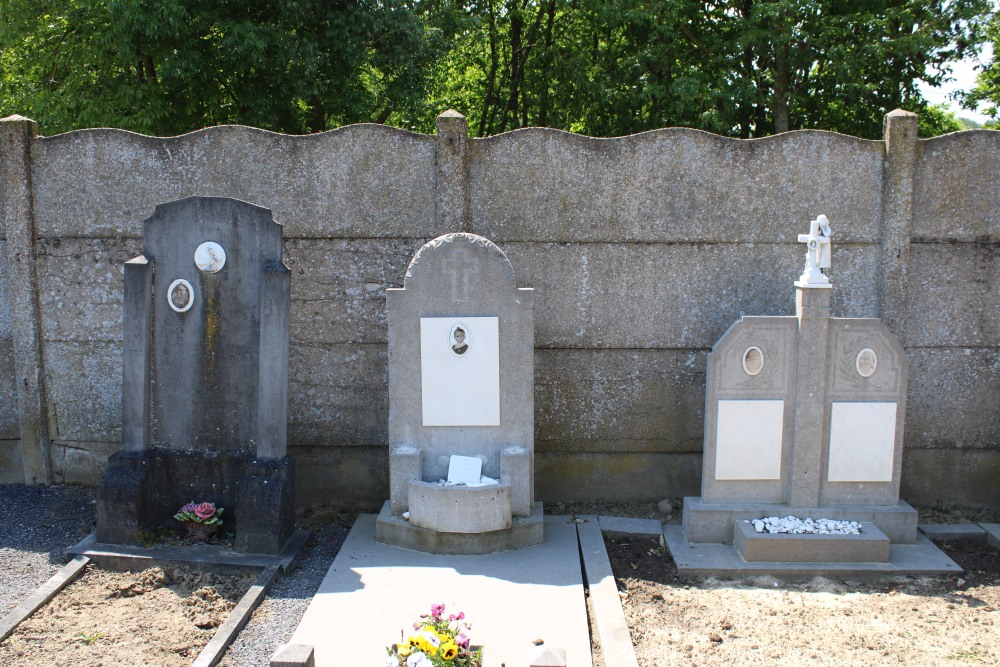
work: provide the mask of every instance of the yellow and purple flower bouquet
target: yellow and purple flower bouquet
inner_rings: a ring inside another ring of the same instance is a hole
[[[430,614],[422,614],[419,621],[414,624],[414,632],[404,641],[387,647],[386,667],[482,667],[482,647],[472,647],[466,633],[472,626],[466,623],[464,612],[445,615],[445,604],[432,604]]]

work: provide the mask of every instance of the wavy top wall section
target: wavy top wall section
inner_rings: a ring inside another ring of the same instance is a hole
[[[919,142],[915,173],[912,237],[916,240],[1000,243],[1000,131],[974,130],[954,133]]]
[[[585,242],[692,242],[789,243],[790,230],[798,230],[819,213],[828,215],[841,242],[874,243],[879,241],[886,144],[823,131],[798,131],[756,140],[730,139],[695,130],[674,128],[609,139],[597,139],[551,129],[529,128],[469,142],[467,161],[470,229],[494,241]],[[37,139],[31,148],[36,232],[41,237],[141,236],[140,225],[158,203],[196,195],[230,196],[271,209],[289,237],[430,238],[451,231],[437,223],[437,137],[363,123],[312,136],[288,136],[240,126],[214,127],[176,138],[148,137],[118,130],[96,129]],[[913,238],[921,240],[994,241],[1000,239],[1000,132],[970,131],[918,142],[914,176]]]
[[[885,144],[821,131],[799,131],[756,140],[731,139],[696,130],[674,128],[613,139],[593,139],[547,129],[526,129],[472,142],[470,160],[470,214],[478,232],[499,242],[510,239],[559,242],[578,241],[598,242],[627,241],[788,243],[790,231],[802,229],[819,213],[828,215],[840,240],[869,243],[878,239]]]
[[[82,130],[35,141],[32,152],[32,172],[37,235],[44,237],[141,237],[141,221],[151,214],[156,204],[192,196],[228,196],[271,209],[276,220],[285,226],[285,237],[386,237],[435,235],[435,138],[365,123],[311,136],[288,136],[240,126],[220,126],[173,138],[157,138],[116,130]]]

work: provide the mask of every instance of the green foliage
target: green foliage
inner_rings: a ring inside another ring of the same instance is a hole
[[[30,115],[47,134],[90,125],[116,127],[165,136],[220,123],[245,124],[288,133],[319,131],[349,122],[384,121],[395,108],[421,100],[425,67],[434,55],[435,40],[427,39],[429,30],[404,0],[280,0],[264,3],[229,0],[7,0],[0,7],[0,112]]]
[[[479,0],[469,4],[454,49],[439,62],[432,78],[431,109],[450,106],[467,111],[473,131],[481,136],[529,125],[543,125],[601,136],[631,133],[666,126],[687,126],[732,136],[753,137],[794,129],[814,127],[869,137],[881,136],[884,113],[900,107],[920,112],[927,107],[916,86],[921,79],[937,85],[947,74],[947,62],[960,58],[980,40],[989,5],[985,0],[957,0],[947,3],[913,0],[725,0],[717,2],[689,0]]]
[[[975,109],[981,105],[985,105],[985,113],[993,119],[993,123],[988,123],[983,126],[995,130],[997,117],[1000,112],[1000,12],[995,12],[986,29],[986,39],[993,45],[993,56],[991,62],[985,64],[984,69],[977,75],[976,87],[963,97],[963,104],[966,108]]]
[[[81,632],[77,634],[77,639],[83,643],[89,646],[94,644],[106,635],[102,632],[95,631],[93,632]]]
[[[986,37],[997,43],[1000,31],[989,0],[469,0],[276,0],[264,3],[241,0],[5,0],[0,5],[0,114],[18,113],[37,119],[44,134],[82,127],[111,126],[164,136],[222,123],[245,124],[288,133],[311,132],[358,121],[384,122],[429,133],[439,112],[452,107],[467,115],[472,133],[485,136],[525,126],[547,126],[600,136],[622,135],[666,126],[686,126],[747,139],[800,128],[819,128],[873,138],[881,136],[884,113],[899,107],[927,115],[922,132],[949,131],[948,119],[921,99],[917,82],[942,83],[950,63],[977,49]],[[967,101],[1000,101],[1000,67],[995,58]]]
[[[137,539],[141,545],[148,548],[156,545],[168,538],[176,536],[176,531],[164,528],[159,528],[152,531],[147,531],[141,530],[137,532]]]
[[[967,129],[960,119],[946,107],[939,105],[930,105],[921,110],[918,121],[918,136],[926,138]]]

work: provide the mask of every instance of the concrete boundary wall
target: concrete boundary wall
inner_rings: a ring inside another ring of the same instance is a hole
[[[833,315],[882,318],[906,346],[911,368],[901,495],[910,502],[1000,506],[1000,180],[1000,133],[976,130],[918,141],[914,114],[889,113],[884,141],[869,141],[822,131],[799,131],[758,140],[735,140],[687,129],[664,129],[621,138],[595,139],[549,129],[523,129],[484,139],[469,139],[464,117],[450,111],[439,118],[436,135],[421,135],[376,125],[355,125],[312,136],[285,136],[246,127],[216,127],[169,139],[98,128],[39,138],[31,121],[11,116],[0,124],[0,481],[95,483],[121,438],[122,263],[140,253],[142,223],[156,204],[194,195],[229,196],[271,209],[284,228],[284,256],[292,276],[289,445],[299,462],[298,502],[376,503],[388,496],[385,288],[401,286],[409,258],[428,240],[446,232],[467,231],[488,237],[509,255],[519,287],[535,287],[537,497],[547,502],[576,499],[650,500],[699,493],[706,353],[740,315],[789,315],[794,311],[792,282],[801,270],[803,250],[795,238],[819,212],[829,216],[834,230]]]

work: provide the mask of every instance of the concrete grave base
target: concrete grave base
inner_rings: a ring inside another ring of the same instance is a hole
[[[222,529],[235,531],[235,549],[248,553],[276,554],[282,551],[294,531],[294,460],[289,457],[277,460],[262,460],[240,454],[208,453],[159,449],[150,449],[139,452],[119,451],[110,457],[99,489],[97,503],[97,541],[104,544],[139,545],[138,532],[179,527],[173,515],[187,502],[211,502],[224,509]]]
[[[149,547],[103,543],[99,541],[95,531],[64,551],[69,556],[85,556],[104,569],[118,571],[137,571],[156,566],[180,565],[223,574],[241,574],[256,573],[275,566],[285,573],[290,572],[297,564],[303,550],[312,533],[305,529],[297,529],[277,554],[250,553],[242,552],[220,545],[200,543],[182,546],[159,544]]]
[[[890,539],[871,522],[861,522],[861,534],[819,534],[757,533],[752,524],[737,520],[734,526],[734,547],[747,562],[861,562],[884,563],[889,560]]]
[[[543,544],[544,535],[542,502],[535,502],[530,517],[512,517],[510,528],[476,533],[442,532],[417,526],[406,520],[392,515],[390,502],[386,502],[377,518],[374,538],[377,542],[431,554],[481,555]]]
[[[712,543],[731,544],[734,536],[734,523],[771,516],[804,518],[846,520],[872,523],[888,537],[892,544],[913,544],[917,535],[918,516],[916,510],[903,500],[893,505],[857,505],[847,506],[797,507],[781,504],[751,503],[706,503],[699,497],[684,497],[682,526],[687,539],[694,543]]]
[[[986,538],[988,543],[995,548],[1000,549],[1000,524],[994,523],[985,523],[981,525],[986,533]]]
[[[681,526],[669,525],[664,527],[664,539],[678,570],[678,575],[686,577],[711,577],[731,579],[765,575],[785,580],[805,580],[820,576],[832,578],[862,580],[905,575],[961,575],[963,569],[924,536],[917,536],[913,544],[890,544],[887,562],[798,562],[746,561],[733,544],[713,543],[698,543],[690,541]]]
[[[471,643],[483,646],[484,667],[529,667],[541,652],[535,642],[541,640],[545,649],[565,652],[567,666],[586,667],[593,665],[577,528],[569,516],[545,516],[546,542],[533,547],[486,555],[449,556],[417,552],[377,543],[375,515],[362,515],[356,522],[289,642],[313,647],[316,667],[385,665],[386,645],[400,641],[401,634],[412,631],[413,623],[435,603],[446,604],[446,613],[464,612],[471,625]],[[608,661],[609,667],[623,663]]]
[[[938,542],[953,540],[971,539],[983,541],[987,541],[987,533],[984,527],[976,524],[920,524],[917,529],[924,535],[933,541]]]

